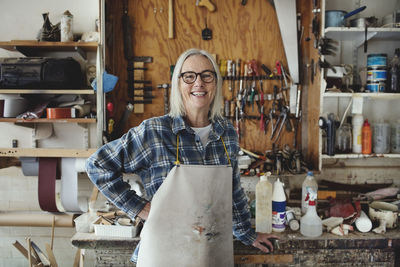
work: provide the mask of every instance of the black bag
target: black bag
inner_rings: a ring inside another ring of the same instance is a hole
[[[27,57],[25,58],[0,58],[0,88],[11,88],[34,89],[80,89],[82,86],[82,74],[80,65],[77,61],[70,57],[66,58],[49,58]]]

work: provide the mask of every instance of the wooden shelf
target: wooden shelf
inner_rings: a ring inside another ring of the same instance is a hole
[[[96,123],[96,118],[73,118],[55,119],[40,118],[38,119],[31,119],[13,118],[0,118],[0,122],[22,123]]]
[[[0,157],[69,157],[86,158],[92,155],[97,149],[90,149],[86,150],[82,149],[74,149],[52,148],[0,148]]]
[[[92,89],[0,89],[0,94],[95,94],[95,91]]]
[[[380,92],[368,93],[344,93],[338,92],[340,93],[332,92],[325,92],[322,97],[364,97],[368,98],[368,97],[372,98],[389,99],[400,98],[400,93],[384,93]]]
[[[77,49],[81,49],[86,52],[95,52],[98,46],[98,42],[42,42],[34,40],[11,40],[13,41],[0,42],[0,48],[12,51],[18,51],[23,52],[19,50],[21,49],[28,53],[38,51],[47,51],[45,52],[54,51],[76,51]]]
[[[322,154],[322,159],[353,159],[372,158],[400,158],[400,154],[372,154],[368,155],[362,154],[337,154],[333,156],[325,155],[327,154]]]
[[[0,48],[12,51],[18,51],[26,56],[37,56],[37,52],[78,52],[83,59],[87,59],[86,52],[95,52],[98,47],[98,42],[42,42],[34,40],[11,40],[13,41],[0,42]]]

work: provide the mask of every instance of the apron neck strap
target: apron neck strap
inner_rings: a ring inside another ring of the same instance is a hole
[[[179,134],[177,134],[177,138],[176,155],[176,161],[173,163],[177,166],[181,165],[180,164],[179,157]],[[221,140],[223,144],[224,149],[226,153],[229,165],[231,165],[231,163],[230,158],[228,153],[224,142],[222,137],[221,135]]]

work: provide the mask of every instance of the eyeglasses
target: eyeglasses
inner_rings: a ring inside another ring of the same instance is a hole
[[[191,71],[189,71],[181,73],[179,77],[182,78],[185,83],[190,84],[194,83],[197,79],[198,74],[204,83],[210,83],[214,81],[216,74],[216,72],[208,70],[205,70],[204,72],[198,73]]]

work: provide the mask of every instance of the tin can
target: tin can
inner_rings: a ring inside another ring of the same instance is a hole
[[[387,73],[386,69],[382,69],[380,68],[378,69],[371,69],[367,70],[367,81],[376,82],[382,81],[386,81],[387,77]]]
[[[368,81],[367,82],[366,89],[370,92],[384,92],[385,90],[385,82],[381,81],[374,82]]]
[[[386,68],[387,66],[387,54],[369,54],[367,57],[367,68],[373,69],[380,68]]]

